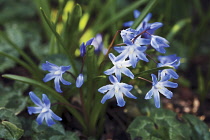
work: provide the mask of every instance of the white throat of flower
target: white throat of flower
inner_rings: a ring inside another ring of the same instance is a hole
[[[161,83],[159,82],[155,85],[153,86],[157,89],[162,89],[163,87]]]
[[[49,109],[50,108],[44,107],[41,112],[42,113],[49,111]]]
[[[123,65],[120,63],[119,63],[115,66],[118,66],[116,67],[120,69],[123,68]]]
[[[118,93],[120,89],[118,85],[115,85],[114,88],[115,92]]]
[[[133,54],[134,50],[135,49],[131,46],[129,49],[129,54]]]
[[[61,70],[60,69],[54,72],[55,75],[60,75],[61,74]]]

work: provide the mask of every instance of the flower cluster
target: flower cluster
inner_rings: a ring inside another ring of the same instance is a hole
[[[141,59],[143,62],[149,62],[149,58],[150,56],[146,53],[148,49],[154,49],[160,53],[166,53],[165,48],[170,47],[168,41],[164,38],[160,36],[154,35],[155,31],[159,28],[163,26],[163,24],[159,22],[152,23],[148,23],[152,15],[149,13],[145,18],[141,24],[135,29],[129,28],[121,31],[120,36],[121,34],[122,41],[121,46],[115,46],[114,49],[119,55],[116,56],[112,53],[107,54],[113,65],[111,68],[104,71],[104,74],[109,76],[109,80],[112,84],[105,85],[98,89],[98,92],[105,94],[100,102],[103,104],[109,99],[115,96],[117,101],[117,106],[123,107],[126,103],[123,96],[130,98],[136,99],[137,97],[130,92],[134,86],[121,82],[124,75],[132,79],[136,78],[130,69],[131,67],[135,69]],[[146,94],[145,99],[150,99],[154,97],[155,106],[158,108],[160,107],[160,93],[170,100],[174,94],[165,87],[175,88],[179,85],[168,80],[172,79],[178,79],[178,74],[173,70],[177,69],[180,64],[180,57],[178,57],[174,54],[175,55],[163,56],[157,56],[159,63],[157,63],[157,67],[169,66],[174,69],[164,69],[158,71],[158,77],[151,73],[152,81],[152,89]],[[72,66],[58,66],[54,64],[47,61],[42,64],[42,69],[49,72],[43,79],[44,83],[54,79],[55,90],[60,93],[62,93],[60,83],[67,85],[71,85],[71,83],[63,79],[63,73],[70,73],[75,80],[75,84],[77,88],[81,88],[84,83],[83,67],[85,62],[86,48],[89,45],[94,45],[95,49],[95,52],[98,56],[99,52],[106,53],[107,50],[103,49],[101,34],[97,34],[96,38],[92,38],[85,43],[82,43],[80,47],[80,55],[82,59],[82,65],[80,70],[80,74],[76,77],[72,73],[68,71]],[[30,92],[29,95],[31,99],[38,107],[28,107],[29,114],[39,114],[36,120],[37,120],[38,124],[42,124],[44,119],[48,126],[55,124],[54,120],[62,121],[62,119],[54,113],[50,108],[51,104],[46,94],[42,94],[42,101],[32,92]],[[134,17],[136,18],[140,15],[140,11],[134,10]],[[124,26],[130,26],[133,24],[133,20],[128,22],[124,23]]]
[[[56,123],[52,119],[60,121],[63,120],[53,112],[50,108],[51,104],[46,94],[42,94],[42,102],[33,92],[29,92],[29,95],[31,99],[38,107],[28,107],[28,112],[30,115],[33,114],[39,114],[36,120],[38,124],[42,124],[43,122],[44,119],[49,127]],[[65,85],[71,85],[71,83],[63,79],[63,74],[67,72],[71,67],[72,66],[58,66],[54,64],[47,61],[46,62],[42,64],[42,69],[45,71],[49,71],[49,72],[43,79],[44,82],[47,82],[53,79],[54,79],[55,90],[60,93],[64,92],[61,89],[60,82]],[[80,56],[83,57],[85,56],[86,52],[86,47],[89,45],[95,44],[95,52],[97,55],[100,51],[104,51],[103,48],[101,35],[97,35],[96,37],[98,37],[96,39],[92,38],[85,43],[82,43],[80,47]],[[79,88],[83,85],[84,81],[84,77],[83,74],[84,73],[80,73],[76,79],[76,87]],[[81,72],[84,70],[82,68]]]
[[[131,66],[135,69],[137,64],[140,60],[146,61],[144,62],[149,62],[146,52],[149,48],[153,48],[160,53],[166,53],[165,48],[170,47],[168,41],[164,38],[153,34],[156,30],[164,25],[159,22],[152,23],[148,23],[151,17],[151,14],[148,14],[141,24],[135,29],[129,28],[121,31],[120,35],[123,41],[124,46],[117,46],[113,48],[120,54],[117,56],[115,56],[111,53],[109,53],[109,57],[114,66],[110,69],[104,71],[104,74],[109,75],[109,80],[114,85],[107,85],[102,87],[97,90],[102,93],[106,93],[106,94],[101,101],[103,103],[108,99],[115,95],[117,100],[118,106],[124,106],[125,104],[122,92],[125,96],[136,99],[137,98],[127,91],[131,91],[132,87],[131,85],[126,85],[124,83],[120,84],[122,73],[134,80],[134,74],[127,68]],[[145,99],[150,99],[154,94],[155,105],[158,109],[160,106],[160,101],[159,92],[168,98],[172,98],[172,92],[165,88],[166,87],[176,88],[178,85],[175,83],[168,81],[171,78],[177,79],[178,77],[177,73],[171,69],[165,69],[158,72],[159,77],[160,81],[158,83],[157,77],[152,73],[152,89],[146,94]],[[180,58],[175,55],[171,55],[167,56],[158,56],[158,60],[161,62],[157,64],[157,67],[169,66],[175,69],[179,66],[180,62]],[[134,12],[134,17],[136,18],[141,14],[136,9]],[[124,23],[124,26],[130,26],[133,24],[133,20],[128,22]],[[126,90],[125,86],[129,88]],[[115,76],[111,75],[115,73]]]

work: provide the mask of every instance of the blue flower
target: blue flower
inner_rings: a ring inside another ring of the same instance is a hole
[[[158,61],[159,59],[160,63],[158,63],[157,67],[170,66],[176,69],[177,69],[180,64],[180,57],[177,57],[175,53],[174,55],[164,56],[158,56]],[[171,78],[178,79],[179,76],[178,75],[174,70],[170,69],[165,69],[160,71],[161,77],[167,75],[169,75]]]
[[[84,81],[84,77],[82,73],[80,74],[79,75],[76,80],[76,87],[79,88],[83,85]]]
[[[126,67],[130,67],[131,65],[130,61],[129,60],[125,61],[126,60],[122,60],[116,61],[115,59],[117,58],[111,53],[110,52],[109,57],[110,59],[114,65],[111,69],[109,69],[104,72],[106,75],[110,75],[114,73],[115,73],[116,76],[119,81],[121,80],[121,73],[122,73],[131,78],[132,80],[134,77],[133,73]]]
[[[91,44],[94,39],[95,38],[92,38],[86,42],[86,44],[83,42],[80,47],[80,57],[81,55],[83,58],[86,53],[86,46],[91,45]]]
[[[116,61],[122,60],[120,61],[127,59],[125,58],[129,58],[129,59],[131,63],[133,68],[135,68],[138,61],[139,60],[143,60],[147,62],[149,61],[146,57],[145,53],[143,52],[146,51],[147,47],[146,46],[142,46],[140,45],[144,45],[148,43],[146,38],[146,40],[145,40],[142,38],[138,40],[138,46],[137,44],[133,44],[130,40],[125,38],[125,42],[124,43],[128,46],[114,47],[114,48],[118,53],[122,53],[121,54],[117,56]]]
[[[61,89],[60,88],[60,81],[65,85],[70,85],[71,83],[63,79],[62,76],[66,71],[70,69],[70,66],[60,66],[60,67],[47,61],[45,62],[47,63],[42,64],[42,69],[46,71],[47,71],[51,72],[47,74],[43,79],[44,82],[47,82],[53,79],[54,77],[55,88],[57,92],[62,93]]]
[[[107,101],[105,100],[112,98],[114,96],[116,97],[117,101],[117,105],[121,107],[123,107],[125,104],[125,102],[123,98],[123,92],[124,94],[124,95],[130,98],[136,99],[136,97],[130,93],[130,89],[131,91],[133,87],[134,86],[123,83],[120,83],[116,77],[112,75],[111,76],[110,74],[109,79],[112,84],[107,85],[102,87],[98,89],[98,91],[104,94],[105,93],[107,94],[102,98],[101,103],[103,104]]]
[[[168,45],[168,41],[164,38],[159,36],[153,35],[151,37],[151,46],[159,52],[161,53],[165,53],[167,51],[163,48],[166,47],[171,47]]]
[[[59,121],[60,121],[63,119],[61,118],[54,113],[50,108],[51,104],[49,99],[48,99],[47,95],[43,94],[42,95],[42,102],[33,92],[29,92],[29,95],[31,99],[38,107],[28,107],[28,112],[31,116],[31,114],[36,114],[40,113],[39,114],[36,120],[39,125],[42,124],[44,119],[45,119],[46,122],[48,126],[50,126],[56,123],[53,120],[53,119]]]
[[[94,52],[97,54],[99,54],[101,52],[104,54],[106,54],[108,50],[108,49],[104,47],[103,43],[102,36],[101,34],[97,34],[91,44],[92,45],[94,46],[95,50]]]
[[[127,22],[126,22],[122,25],[125,27],[131,27],[133,25],[134,21],[129,21]],[[152,16],[152,14],[150,13],[148,14],[147,14],[145,18],[144,18],[142,22],[147,22],[149,21]],[[139,17],[141,13],[137,10],[135,10],[133,11],[134,17],[135,19]],[[141,28],[142,24],[142,23],[137,27],[137,29]]]
[[[173,95],[173,93],[166,88],[164,87],[168,87],[175,88],[179,85],[176,83],[175,83],[168,81],[170,78],[171,77],[167,76],[161,77],[161,79],[162,80],[158,81],[156,75],[152,74],[151,73],[152,78],[152,82],[153,80],[152,85],[153,85],[151,90],[146,94],[145,99],[151,99],[153,95],[154,97],[155,106],[158,108],[160,108],[160,99],[159,92],[165,96],[166,98],[171,99]]]

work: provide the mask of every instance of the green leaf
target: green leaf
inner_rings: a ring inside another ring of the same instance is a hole
[[[123,9],[124,10],[118,11],[118,13],[114,16],[113,16],[109,19],[108,19],[104,22],[103,20],[103,23],[100,23],[100,27],[98,24],[94,26],[97,27],[94,31],[97,33],[100,32],[111,25],[112,24],[116,22],[118,20],[130,13],[141,5],[145,3],[146,2],[148,1],[146,0],[139,0],[135,2],[134,2],[130,5]]]
[[[83,127],[85,129],[86,127],[84,123],[83,117],[81,115],[77,110],[69,106],[69,102],[61,95],[58,93],[53,89],[49,87],[45,84],[42,82],[38,81],[28,78],[21,76],[14,75],[8,74],[3,75],[1,76],[3,77],[19,81],[30,84],[31,85],[37,86],[38,87],[42,89],[50,94],[56,99],[60,102],[67,105],[64,106],[75,116],[75,117],[80,123]]]
[[[13,139],[17,139],[21,138],[22,134],[23,135],[24,132],[25,131],[19,128],[15,125],[10,122],[6,121],[2,121],[2,125],[4,125],[6,129],[10,132],[11,136]],[[7,139],[10,137],[5,137]]]
[[[192,129],[192,134],[191,136],[192,140],[196,140],[200,139],[205,140],[209,140],[210,138],[210,134],[208,126],[203,122],[200,120],[195,116],[189,114],[185,114],[184,116],[183,114],[183,119],[187,121],[188,121],[189,124],[191,129]]]
[[[13,113],[13,112],[5,108],[0,108],[0,122],[1,120],[0,127],[0,138],[4,138],[10,140],[18,140],[23,134],[22,126],[19,120]]]
[[[146,7],[145,7],[143,11],[142,10],[140,16],[136,19],[131,27],[132,28],[134,29],[137,28],[144,18],[156,4],[157,4],[158,0],[150,0]]]
[[[183,19],[179,21],[172,27],[171,32],[170,30],[166,38],[171,41],[172,41],[175,35],[180,32],[180,31],[183,27],[191,22],[191,19],[189,18],[185,18],[187,19]]]
[[[62,125],[58,122],[50,127],[48,127],[48,126],[44,124],[40,125],[37,124],[37,122],[33,121],[32,126],[32,138],[35,140],[45,139],[52,140],[79,140],[78,136],[74,133],[69,131],[65,131]]]
[[[130,133],[131,137],[132,140],[136,138],[137,137],[141,137],[141,138],[150,140],[153,139],[161,139],[159,140],[165,139],[172,140],[177,139],[181,140],[190,139],[191,135],[191,131],[192,132],[188,124],[184,121],[180,121],[176,118],[176,114],[173,112],[169,110],[161,109],[155,109],[153,110],[152,110],[148,117],[144,116],[137,117],[129,126],[127,130],[128,133]]]
[[[72,13],[70,15],[70,12],[67,20],[64,26],[63,33],[64,31],[63,35],[64,34],[65,45],[67,48],[68,52],[75,52],[75,51],[79,45],[79,25],[80,19],[82,15],[82,10],[80,5],[78,4],[76,4],[74,8]],[[70,38],[72,39],[69,39]]]
[[[174,69],[174,67],[166,66],[163,67],[155,68],[141,72],[140,73],[135,75],[135,77],[137,77],[145,75],[152,74],[158,71],[159,70],[170,69]]]
[[[30,73],[33,73],[33,70],[28,64],[21,60],[20,59],[8,54],[9,53],[1,52],[0,50],[0,56],[3,56],[10,59],[11,60],[12,60],[17,63],[18,63],[28,70]]]
[[[77,72],[76,66],[74,62],[74,60],[71,54],[70,56],[67,49],[65,46],[65,44],[63,40],[59,34],[57,32],[55,28],[55,25],[49,20],[45,14],[45,13],[41,7],[40,8],[41,12],[43,17],[45,21],[48,25],[52,32],[55,36],[58,42],[59,42],[63,49],[65,54],[66,54],[67,57],[68,55],[69,60],[74,71],[74,74],[75,72],[77,76],[78,74],[78,70]]]
[[[15,82],[15,85],[14,83],[13,88],[10,86],[7,87],[0,83],[1,94],[0,95],[1,95],[0,102],[0,107],[5,107],[9,109],[13,112],[14,112],[16,116],[18,114],[23,110],[24,110],[26,106],[27,98],[22,95],[25,90],[28,86],[26,84]]]

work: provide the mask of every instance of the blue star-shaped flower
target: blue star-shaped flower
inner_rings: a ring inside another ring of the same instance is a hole
[[[177,57],[175,53],[174,55],[164,56],[158,56],[158,61],[159,59],[160,63],[158,63],[157,67],[170,66],[175,68],[176,70],[180,64],[180,57]],[[164,75],[169,75],[171,78],[178,79],[179,76],[178,75],[174,70],[170,69],[165,69],[160,71],[161,77],[166,76]]]
[[[135,68],[138,61],[139,60],[143,60],[147,62],[149,61],[146,57],[145,53],[143,52],[146,51],[147,47],[145,46],[139,46],[142,45],[146,45],[148,43],[147,39],[140,38],[138,41],[138,44],[133,44],[131,41],[131,40],[125,38],[125,42],[124,43],[128,46],[114,47],[114,48],[118,53],[122,53],[121,54],[117,56],[116,61],[122,60],[120,61],[127,59],[125,58],[129,58],[129,59],[131,63],[133,68]]]
[[[70,85],[71,83],[63,79],[62,76],[66,71],[70,69],[70,66],[60,66],[60,67],[47,61],[45,62],[47,63],[42,64],[42,69],[46,71],[47,71],[51,72],[47,74],[43,79],[44,82],[47,82],[53,79],[54,77],[55,88],[57,92],[62,93],[61,89],[60,88],[60,81],[65,85]]]
[[[165,53],[167,51],[163,48],[166,47],[171,47],[168,45],[168,41],[164,38],[159,36],[153,35],[151,37],[151,46],[159,52],[161,53]]]
[[[150,13],[148,14],[147,14],[145,18],[144,17],[143,21],[137,28],[137,30],[142,27],[142,23],[145,22],[148,22],[152,16],[152,14]],[[126,22],[122,25],[125,27],[131,27],[133,25],[134,21],[129,21],[127,22]],[[134,17],[135,19],[139,17],[141,13],[137,10],[135,10],[133,11]]]
[[[161,79],[162,80],[158,81],[156,75],[152,74],[151,73],[152,78],[152,82],[153,80],[152,85],[153,85],[151,90],[146,94],[145,99],[151,99],[152,97],[153,96],[154,96],[155,106],[158,108],[160,108],[160,99],[159,92],[165,96],[166,98],[171,99],[171,98],[173,95],[173,93],[166,88],[164,87],[168,87],[175,88],[179,85],[176,83],[175,83],[168,81],[170,78],[171,77],[167,76],[161,77]]]
[[[42,95],[42,102],[33,92],[29,92],[29,95],[31,99],[38,107],[28,107],[28,112],[31,116],[31,114],[36,114],[40,113],[39,114],[36,120],[39,125],[42,124],[44,119],[45,119],[46,122],[48,126],[50,126],[56,123],[53,120],[53,119],[59,121],[60,121],[63,119],[61,118],[54,113],[50,108],[51,104],[49,99],[48,99],[47,95],[43,94]]]
[[[101,103],[104,104],[106,100],[112,98],[114,96],[116,97],[117,101],[117,105],[121,107],[123,107],[125,104],[125,102],[123,98],[123,92],[124,94],[124,95],[130,98],[136,99],[136,97],[130,93],[130,89],[131,91],[133,87],[134,86],[123,83],[120,83],[116,77],[112,75],[111,76],[110,74],[109,79],[112,84],[107,85],[102,87],[98,89],[98,91],[104,94],[105,93],[107,94],[102,98]]]
[[[107,75],[110,75],[114,73],[115,73],[116,76],[119,81],[121,80],[121,73],[122,73],[131,78],[132,80],[134,77],[133,73],[126,67],[130,67],[131,65],[130,61],[129,60],[125,61],[126,60],[122,60],[116,61],[115,59],[117,58],[111,53],[110,52],[109,57],[110,59],[114,65],[112,68],[105,71],[103,72]]]

